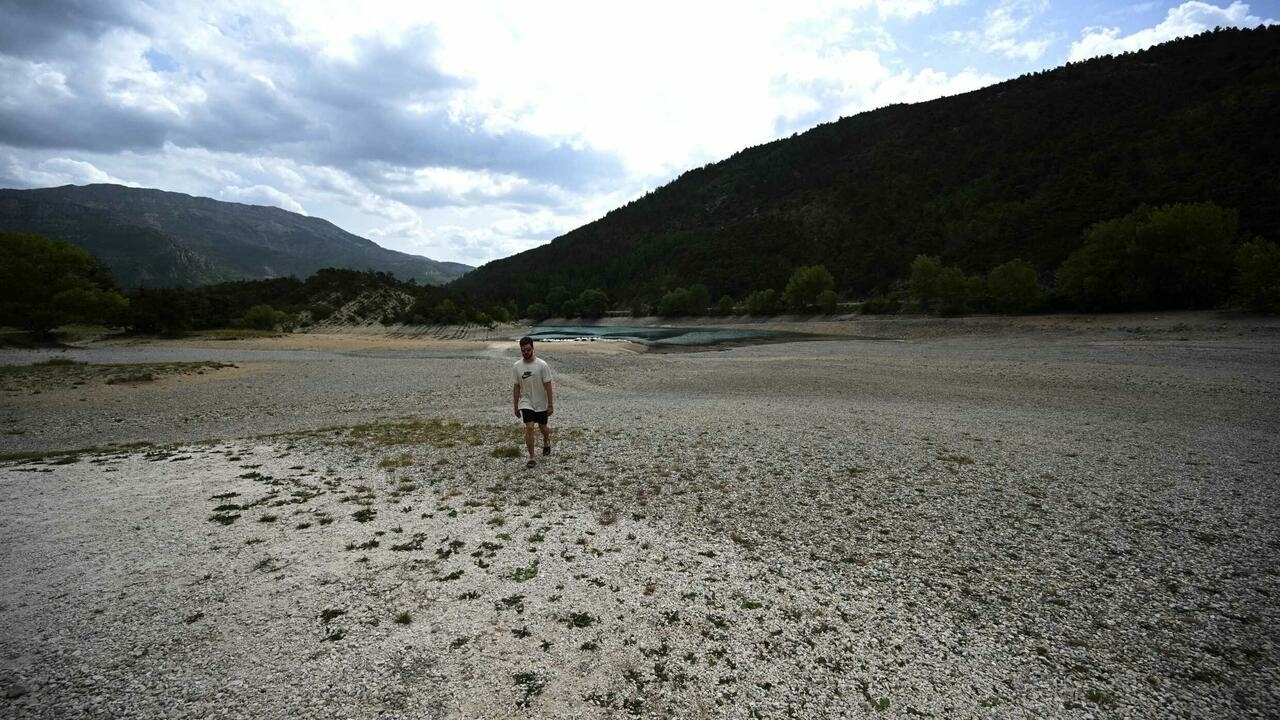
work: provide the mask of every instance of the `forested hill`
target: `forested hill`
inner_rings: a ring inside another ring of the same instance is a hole
[[[1249,30],[1220,30],[1135,53],[1074,63],[958,96],[912,105],[898,105],[845,118],[792,137],[741,151],[724,161],[687,172],[669,184],[539,248],[482,266],[453,284],[455,288],[524,304],[542,301],[554,287],[570,297],[587,288],[604,289],[613,305],[654,304],[666,290],[702,282],[713,296],[741,298],[753,290],[783,287],[795,267],[822,263],[834,274],[836,290],[850,298],[880,291],[905,278],[913,258],[926,253],[968,272],[983,272],[1015,257],[1032,263],[1045,279],[1082,242],[1082,232],[1096,222],[1126,215],[1138,206],[1207,201],[1238,212],[1241,234],[1280,240],[1280,137],[1275,120],[1280,103],[1280,26]]]
[[[108,267],[117,284],[124,288],[197,286],[225,281],[295,276],[304,279],[323,267],[379,271],[429,284],[445,283],[465,273],[471,267],[388,250],[369,240],[347,232],[325,220],[289,212],[279,208],[232,203],[178,193],[105,184],[25,190],[0,190],[0,229],[36,233],[79,246],[101,260]]]

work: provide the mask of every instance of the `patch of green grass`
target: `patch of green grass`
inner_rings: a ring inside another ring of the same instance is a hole
[[[0,389],[13,391],[28,388],[53,389],[69,387],[79,387],[92,382],[102,382],[106,384],[128,384],[154,381],[163,376],[193,374],[202,374],[204,370],[236,366],[229,364],[214,362],[145,363],[129,364],[91,364],[69,361],[64,358],[54,358],[49,361],[28,366],[7,366],[0,369]]]
[[[574,612],[562,620],[568,627],[580,629],[589,627],[595,623],[597,619],[588,613],[584,612]]]
[[[521,457],[521,449],[516,445],[509,444],[497,446],[491,451],[490,455],[495,458],[517,458]]]
[[[215,513],[208,518],[211,522],[215,522],[225,526],[231,524],[241,517],[239,514],[227,513]]]
[[[409,612],[405,611],[406,612],[402,612],[395,616],[394,621],[395,623],[404,625],[408,625],[412,623],[412,618]]]
[[[525,582],[533,579],[537,577],[539,572],[539,562],[535,559],[533,563],[527,567],[519,567],[514,569],[511,578],[516,582]]]
[[[379,467],[386,470],[394,470],[400,468],[412,466],[414,459],[412,453],[407,452],[396,455],[384,457],[378,464]]]
[[[947,462],[951,462],[960,465],[974,464],[974,460],[970,456],[963,454],[952,454],[948,455],[939,455],[937,459]]]
[[[369,522],[376,518],[377,513],[376,509],[369,507],[365,507],[351,515],[358,522],[364,523]]]
[[[546,686],[548,681],[544,678],[533,672],[513,673],[513,679],[517,687],[522,690],[522,696],[517,702],[518,707],[524,708],[528,708],[533,698],[540,694]]]

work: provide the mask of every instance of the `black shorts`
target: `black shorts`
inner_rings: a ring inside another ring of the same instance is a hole
[[[536,411],[529,409],[520,409],[522,418],[525,423],[535,422],[539,425],[547,425],[548,421],[548,413],[545,411]]]

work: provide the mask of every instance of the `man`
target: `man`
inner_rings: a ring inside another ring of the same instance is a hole
[[[538,424],[543,440],[543,456],[551,455],[551,447],[548,420],[554,411],[553,402],[552,373],[547,363],[534,355],[533,340],[527,336],[521,338],[519,342],[522,358],[513,365],[513,409],[516,416],[522,419],[525,425],[525,438],[529,459],[526,466],[530,468],[536,467],[534,436],[534,425]]]

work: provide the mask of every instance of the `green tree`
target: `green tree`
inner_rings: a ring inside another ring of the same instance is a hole
[[[668,317],[685,316],[690,314],[691,299],[689,290],[682,287],[666,292],[660,300],[656,311],[659,316]]]
[[[1037,284],[1035,267],[1019,259],[1013,259],[992,269],[988,276],[986,284],[987,296],[991,309],[1000,313],[1024,313],[1033,311],[1038,304],[1040,292]]]
[[[1057,291],[1076,307],[1088,311],[1195,308],[1212,306],[1226,297],[1234,253],[1231,249],[1238,232],[1237,212],[1208,203],[1170,205],[1154,208],[1144,205],[1123,217],[1096,223],[1086,231],[1083,245],[1063,262],[1057,272]]]
[[[746,304],[747,304],[748,313],[752,315],[762,316],[773,315],[777,313],[778,305],[778,295],[776,291],[770,288],[768,289],[755,291],[748,296]]]
[[[446,325],[452,325],[459,324],[463,321],[464,317],[462,312],[451,298],[446,298],[437,304],[432,312],[432,321],[439,324]]]
[[[691,316],[706,315],[710,302],[710,293],[706,285],[696,284],[686,288],[677,288],[664,294],[660,300],[656,311],[659,316],[669,317],[678,316]]]
[[[242,326],[253,329],[264,330],[274,330],[286,322],[287,314],[274,308],[269,304],[258,304],[246,311],[241,320]]]
[[[548,291],[545,299],[545,303],[552,312],[557,312],[561,311],[563,304],[571,298],[569,291],[564,286],[555,286]]]
[[[1261,238],[1256,238],[1237,249],[1235,256],[1236,279],[1235,288],[1239,300],[1250,309],[1273,313],[1280,312],[1280,246],[1272,242],[1265,241]]]
[[[789,306],[796,310],[802,310],[816,303],[818,295],[825,291],[834,291],[834,278],[824,265],[814,265],[812,266],[802,266],[793,271],[788,282],[783,294],[785,300]]]
[[[969,284],[963,272],[958,268],[950,266],[942,267],[935,280],[936,296],[939,313],[950,315],[961,314],[965,311],[967,298],[969,293]]]
[[[937,301],[939,292],[938,285],[938,280],[943,268],[940,259],[934,256],[918,255],[911,264],[908,287],[910,295],[926,310],[932,308]]]
[[[592,318],[598,318],[604,316],[608,308],[608,297],[604,292],[598,289],[586,289],[577,298],[578,309],[583,317]]]
[[[187,291],[171,288],[151,289],[141,288],[131,295],[125,321],[126,326],[132,331],[138,333],[154,333],[169,336],[179,336],[191,327],[193,322],[191,309],[190,295]]]
[[[545,319],[550,316],[550,310],[547,304],[543,303],[532,303],[526,307],[525,316],[527,318],[536,321]]]
[[[67,243],[32,234],[0,231],[0,325],[10,325],[47,339],[58,326],[75,322],[98,323],[114,323],[121,320],[128,301],[115,290],[110,274],[102,264],[86,252]]]
[[[816,304],[822,313],[830,315],[837,311],[839,304],[839,298],[836,292],[830,288],[819,293],[816,298]]]
[[[711,293],[706,285],[698,283],[689,286],[688,309],[688,315],[702,316],[707,314],[711,304]]]
[[[726,294],[721,297],[717,304],[717,314],[722,317],[730,316],[734,313],[735,305],[733,298]]]

